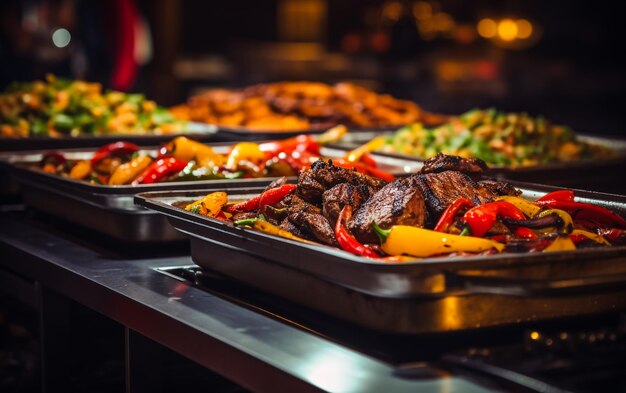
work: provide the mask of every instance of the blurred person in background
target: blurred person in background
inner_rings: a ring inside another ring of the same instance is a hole
[[[147,25],[134,0],[85,1],[75,0],[5,0],[0,3],[0,88],[4,88],[13,81],[22,81],[43,78],[46,73],[53,73],[60,76],[98,81],[111,88],[124,91],[131,89],[137,78],[139,67],[150,59],[151,43]]]

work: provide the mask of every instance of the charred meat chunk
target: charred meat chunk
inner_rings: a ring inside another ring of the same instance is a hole
[[[522,192],[514,187],[513,185],[507,182],[491,179],[479,180],[479,184],[489,189],[496,194],[501,196],[505,195],[512,196],[518,196],[522,194]]]
[[[378,239],[371,227],[372,222],[376,222],[380,226],[386,228],[396,225],[424,226],[427,216],[427,212],[424,199],[420,188],[407,181],[410,179],[400,179],[388,184],[375,194],[358,209],[348,224],[348,228],[357,239],[364,243],[377,243]]]
[[[365,201],[369,199],[370,195],[369,188],[365,185],[361,185],[355,186],[348,183],[341,183],[324,192],[322,197],[323,205],[322,212],[331,224],[335,223],[343,207],[347,205],[352,206],[353,211],[359,208]]]
[[[321,197],[325,190],[324,186],[316,180],[314,172],[310,169],[306,169],[301,172],[298,180],[296,193],[303,199],[309,202],[313,203],[317,203],[321,201]]]
[[[314,211],[308,210],[302,210],[289,214],[288,219],[291,223],[295,224],[302,232],[312,235],[314,239],[322,243],[335,246],[338,244],[335,237],[334,232],[329,222],[322,214],[313,212]]]
[[[457,156],[447,155],[440,152],[437,155],[426,160],[421,170],[421,174],[434,173],[438,173],[446,171],[456,171],[464,173],[475,179],[479,179],[488,168],[486,164],[483,160],[476,158],[464,158]]]
[[[467,175],[460,172],[452,171],[446,171],[439,173],[434,173],[415,175],[407,179],[408,186],[419,188],[424,198],[428,212],[428,219],[427,226],[432,226],[448,206],[459,198],[464,197],[469,199],[476,205],[492,201],[498,195],[486,187],[479,184]]]

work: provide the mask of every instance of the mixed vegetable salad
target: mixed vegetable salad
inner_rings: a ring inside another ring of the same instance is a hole
[[[102,86],[98,83],[60,79],[48,74],[46,81],[37,81],[25,83],[15,83],[0,95],[0,137],[18,138],[35,136],[52,137],[116,134],[166,134],[183,131],[186,123],[176,120],[168,110],[159,106],[153,101],[146,99],[142,94],[128,94],[116,91],[103,91]]]
[[[439,152],[466,157],[477,157],[492,165],[513,166],[528,166],[541,164],[613,156],[615,152],[607,148],[580,141],[569,127],[553,124],[541,117],[532,117],[525,113],[506,113],[492,109],[484,110],[476,109],[465,113],[436,128],[425,128],[420,122],[401,128],[392,136],[387,138],[380,150],[384,152],[421,157],[431,157]]]

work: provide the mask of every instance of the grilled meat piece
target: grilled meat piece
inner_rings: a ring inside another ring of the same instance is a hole
[[[358,209],[348,224],[348,228],[357,239],[364,243],[377,243],[378,239],[371,227],[371,223],[375,222],[382,227],[387,228],[396,225],[422,226],[426,223],[427,211],[421,189],[410,182],[410,178],[397,180],[389,184],[376,193]]]
[[[446,171],[456,171],[464,173],[477,180],[482,176],[483,172],[487,170],[488,168],[485,162],[478,158],[463,158],[458,156],[448,155],[439,152],[437,155],[426,160],[421,170],[421,174],[434,173],[438,173]]]
[[[308,209],[305,209],[289,214],[288,219],[291,223],[295,224],[301,232],[309,234],[313,236],[313,238],[322,243],[330,245],[337,246],[338,244],[335,237],[334,232],[329,222],[322,214],[314,212]]]
[[[489,189],[498,195],[518,196],[522,194],[522,191],[518,190],[511,184],[507,182],[491,179],[479,180],[479,184]]]
[[[261,207],[260,212],[266,219],[268,221],[274,225],[278,225],[286,218],[288,214],[288,209],[285,207],[279,208],[269,205]]]
[[[347,183],[341,183],[326,191],[324,193],[322,197],[323,205],[322,212],[331,224],[335,223],[342,209],[346,205],[350,205],[354,211],[360,207],[370,196],[369,188],[365,185],[354,186],[354,185]]]
[[[305,239],[312,240],[314,239],[310,236],[302,232],[299,228],[299,227],[294,224],[287,218],[286,218],[280,223],[279,227],[282,229],[286,230],[294,235]]]
[[[348,183],[354,185],[360,185],[365,184],[372,191],[377,191],[386,185],[386,181],[351,170],[333,165],[331,159],[327,163],[320,159],[311,165],[311,169],[315,175],[315,179],[326,188],[331,188],[331,187],[341,183]]]
[[[349,228],[358,240],[367,243],[376,242],[376,237],[370,228],[373,221],[384,228],[388,228],[393,225],[406,225],[424,227],[433,227],[445,209],[458,198],[465,197],[471,199],[476,205],[491,201],[499,195],[471,179],[468,175],[454,171],[446,171],[439,173],[418,174],[408,178],[394,181],[376,193],[358,209],[349,224]]]
[[[301,172],[297,183],[297,187],[296,194],[305,200],[312,203],[317,203],[321,201],[321,197],[325,190],[324,186],[316,180],[314,172],[310,169],[306,169]]]
[[[231,219],[234,222],[241,220],[254,218],[258,216],[258,213],[256,212],[241,212],[233,215]]]
[[[434,225],[440,216],[449,205],[459,198],[466,197],[472,201],[477,205],[492,201],[498,195],[486,187],[476,182],[470,177],[464,173],[453,171],[446,171],[439,173],[434,173],[415,175],[407,179],[409,186],[414,187],[418,187],[421,191],[425,201],[428,211],[427,226]]]

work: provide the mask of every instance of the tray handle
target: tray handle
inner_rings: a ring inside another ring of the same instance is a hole
[[[511,296],[535,296],[579,294],[586,292],[618,288],[626,288],[626,273],[620,273],[582,278],[567,278],[548,280],[528,280],[467,274],[449,271],[446,275],[446,287],[477,294],[491,294]]]

